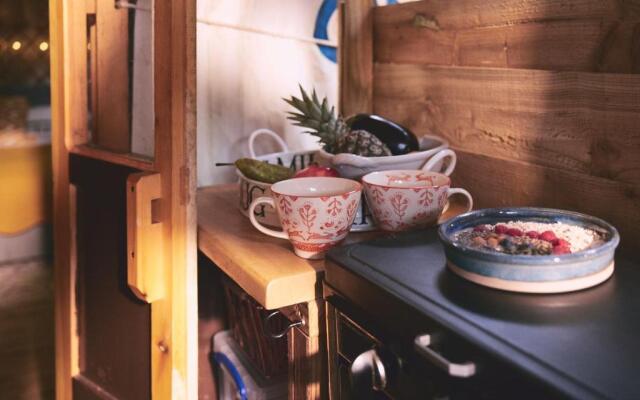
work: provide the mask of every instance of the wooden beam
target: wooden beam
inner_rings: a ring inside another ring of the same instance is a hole
[[[92,145],[78,145],[70,148],[70,153],[104,161],[113,164],[130,167],[144,171],[152,172],[156,170],[154,160],[138,154],[126,153],[117,153]]]
[[[74,292],[76,271],[75,252],[75,192],[69,177],[69,149],[74,143],[85,140],[87,131],[86,104],[86,64],[83,60],[83,52],[86,47],[82,38],[86,37],[83,7],[73,7],[67,0],[49,0],[51,83],[53,188],[54,266],[55,342],[56,399],[70,399],[72,395],[72,376],[78,373],[78,348],[75,300]]]
[[[373,0],[350,0],[341,3],[341,18],[339,56],[340,80],[340,108],[342,116],[347,116],[359,113],[367,113],[372,111],[372,85],[373,63],[373,23],[372,16]]]
[[[152,398],[197,399],[198,333],[196,212],[195,197],[196,186],[195,154],[196,64],[196,15],[195,0],[174,0],[170,2],[154,2],[154,99],[156,120],[155,131],[155,166],[162,177],[161,188],[160,218],[164,223],[164,251],[166,256],[165,281],[169,283],[166,296],[152,303],[152,331],[151,335],[152,373]]]
[[[374,111],[408,126],[420,135],[427,133],[440,135],[448,139],[454,147],[469,152],[528,162],[634,184],[640,183],[640,138],[637,128],[640,124],[640,75],[633,75],[527,70],[454,67],[440,67],[411,64],[376,64],[374,83],[375,90]]]

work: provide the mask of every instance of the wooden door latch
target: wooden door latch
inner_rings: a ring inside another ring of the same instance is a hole
[[[163,224],[160,220],[159,200],[161,196],[161,178],[159,173],[134,173],[127,178],[127,271],[128,285],[134,294],[143,301],[150,303],[163,297],[165,293],[164,278],[164,261]]]

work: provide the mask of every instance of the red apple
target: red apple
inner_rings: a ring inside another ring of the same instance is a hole
[[[295,173],[294,178],[311,177],[339,177],[339,173],[334,169],[330,167],[324,167],[314,163],[307,167]]]

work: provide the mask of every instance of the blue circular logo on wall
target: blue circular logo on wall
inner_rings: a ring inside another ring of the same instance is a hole
[[[314,31],[314,38],[328,40],[328,27],[329,21],[332,15],[336,10],[337,6],[337,0],[323,0],[318,12],[316,19]],[[318,45],[320,52],[327,58],[334,63],[337,62],[337,48],[324,45]]]
[[[329,39],[328,32],[328,27],[330,19],[337,7],[337,0],[323,0],[318,12],[315,23],[314,34],[314,38],[327,40]],[[326,58],[335,63],[337,62],[337,48],[319,44],[318,47],[320,51]],[[397,0],[386,0],[386,5],[397,4]],[[382,1],[378,0],[377,3],[382,3]]]

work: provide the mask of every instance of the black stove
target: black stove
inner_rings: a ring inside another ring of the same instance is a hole
[[[597,398],[640,399],[640,263],[617,258],[614,276],[597,287],[573,293],[552,295],[515,294],[483,287],[464,280],[446,269],[444,252],[437,238],[436,228],[391,236],[337,248],[329,252],[325,275],[325,296],[328,300],[330,391],[333,398],[351,397],[372,398],[515,398]]]

